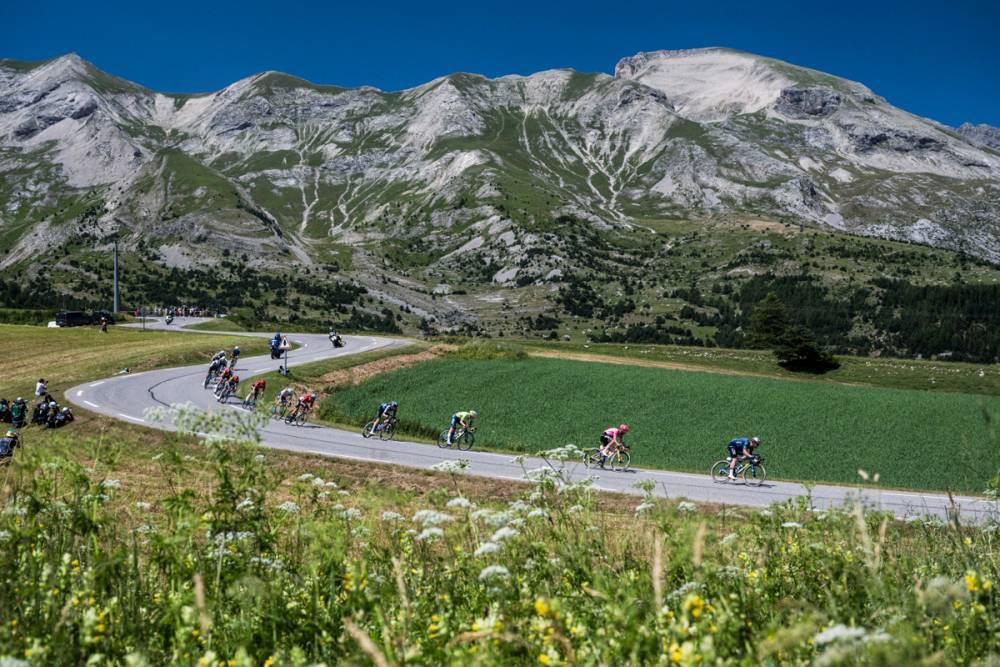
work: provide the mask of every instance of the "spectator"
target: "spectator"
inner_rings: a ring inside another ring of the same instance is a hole
[[[44,396],[47,392],[47,381],[41,377],[36,384],[35,395],[37,397]]]

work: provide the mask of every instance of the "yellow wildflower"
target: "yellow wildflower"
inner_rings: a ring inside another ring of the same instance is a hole
[[[534,604],[534,607],[537,615],[544,616],[548,614],[550,610],[550,607],[547,601],[541,598],[537,598]]]
[[[543,665],[550,665],[551,661],[548,655],[544,654],[539,654],[538,658],[538,662]]]

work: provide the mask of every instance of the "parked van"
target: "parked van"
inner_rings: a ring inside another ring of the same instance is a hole
[[[81,311],[58,311],[55,317],[56,324],[60,327],[68,327],[88,325],[92,324],[92,319],[90,315]]]

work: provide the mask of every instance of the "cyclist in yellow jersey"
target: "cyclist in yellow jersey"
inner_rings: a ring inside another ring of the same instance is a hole
[[[469,430],[473,421],[478,416],[475,410],[470,411],[464,411],[456,413],[452,416],[447,438],[449,444],[453,444],[454,434],[458,426],[464,431]]]

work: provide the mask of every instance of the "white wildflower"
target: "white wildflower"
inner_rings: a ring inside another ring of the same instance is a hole
[[[290,501],[287,501],[277,506],[277,509],[287,513],[298,513],[300,509],[298,505],[294,502]]]
[[[432,541],[436,539],[443,538],[444,532],[441,528],[433,527],[427,527],[415,538],[418,541]]]
[[[852,641],[862,639],[866,634],[865,628],[848,627],[842,624],[832,626],[814,637],[814,642],[817,646],[839,641]]]
[[[570,513],[580,513],[585,511],[585,508],[582,506],[577,504],[570,507],[566,510]]]
[[[312,480],[312,485],[316,487],[321,487],[325,485],[325,481],[321,478],[317,477]]]
[[[785,528],[797,529],[802,528],[802,524],[793,521],[790,521],[782,523],[782,527]]]
[[[517,500],[508,504],[508,509],[513,512],[526,512],[532,509],[530,505],[521,500]]]
[[[237,505],[235,509],[239,512],[247,511],[252,509],[256,506],[254,501],[249,498],[245,498],[244,500],[240,501]]]
[[[509,570],[505,567],[498,565],[493,565],[483,568],[480,573],[479,578],[480,581],[488,581],[494,579],[505,579],[509,578],[510,574]]]
[[[540,508],[535,508],[530,511],[527,516],[530,518],[544,518],[548,516],[548,512],[544,509]]]
[[[121,487],[121,483],[120,480],[114,479],[105,479],[99,484],[100,488],[105,489],[116,489]]]
[[[500,527],[492,536],[490,541],[497,542],[501,542],[506,539],[510,539],[519,535],[518,531],[509,527]]]
[[[693,512],[697,510],[697,506],[693,503],[686,501],[681,501],[677,506],[677,510],[681,512]]]
[[[720,540],[720,545],[724,546],[729,544],[738,539],[738,535],[735,533],[729,533]]]
[[[0,530],[0,542],[5,542],[10,540],[11,538],[11,534],[9,531],[5,530]]]
[[[147,511],[152,508],[152,504],[148,502],[142,501],[138,501],[135,503],[135,507],[140,510]]]
[[[348,496],[350,495],[349,491],[345,490],[339,490],[338,493],[338,495],[343,496]]]
[[[425,526],[432,525],[438,525],[450,522],[454,519],[451,515],[431,509],[418,510],[414,515],[412,520]]]
[[[311,480],[315,477],[312,473],[304,473],[298,476],[298,481],[307,482]]]
[[[475,506],[467,498],[459,496],[450,500],[447,504],[447,507],[452,508],[469,509]]]
[[[431,466],[431,469],[439,472],[443,472],[451,474],[462,474],[469,466],[469,461],[465,459],[460,460],[449,460],[440,462]]]
[[[474,553],[475,558],[499,552],[501,549],[500,545],[493,542],[484,542],[478,547]]]
[[[265,460],[265,458],[263,454],[256,454],[254,458],[255,463],[259,464],[263,464]]]
[[[332,481],[326,481],[324,485],[325,487],[330,488],[338,488],[338,486],[336,482]]]
[[[361,519],[363,515],[361,511],[355,508],[347,508],[342,514],[343,518],[350,520],[356,521]]]
[[[399,521],[403,519],[403,516],[397,512],[393,511],[384,511],[382,515],[382,521]]]
[[[637,515],[642,514],[654,508],[655,504],[651,502],[644,502],[635,507],[635,512]]]
[[[325,491],[318,493],[317,498],[323,499],[326,499],[330,497],[330,493],[326,491]]]

